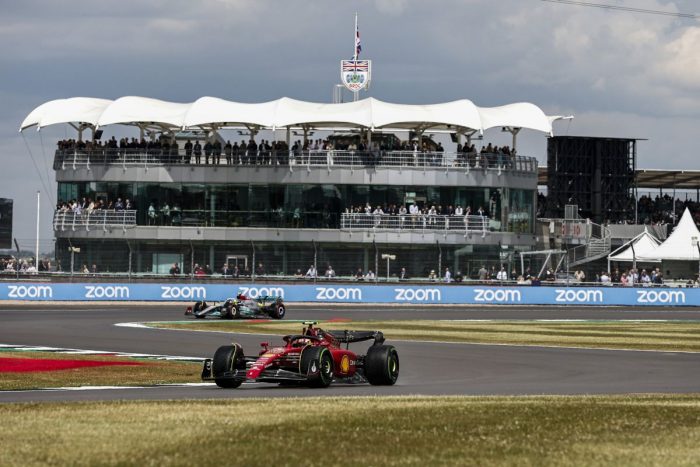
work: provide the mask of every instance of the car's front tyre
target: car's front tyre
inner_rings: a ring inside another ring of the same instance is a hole
[[[310,346],[302,349],[301,362],[300,367],[303,374],[307,376],[307,384],[312,387],[321,388],[327,387],[331,384],[333,377],[333,361],[329,350],[324,347],[318,347]]]
[[[192,311],[193,316],[198,319],[206,317],[204,315],[200,315],[199,312],[206,308],[206,302],[201,301],[197,301],[194,305]]]
[[[233,372],[237,369],[245,369],[245,362],[242,347],[238,344],[219,347],[215,353],[212,364],[212,371],[215,382],[220,388],[237,388],[242,384],[243,380],[224,377],[225,373]]]

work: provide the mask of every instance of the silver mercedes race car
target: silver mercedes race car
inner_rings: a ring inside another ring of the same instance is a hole
[[[247,297],[243,294],[239,294],[234,298],[229,298],[220,303],[214,302],[210,304],[205,301],[198,301],[192,306],[188,306],[184,314],[200,319],[211,317],[226,319],[253,318],[264,318],[281,319],[285,316],[286,310],[282,297],[276,296],[261,296],[254,299]]]

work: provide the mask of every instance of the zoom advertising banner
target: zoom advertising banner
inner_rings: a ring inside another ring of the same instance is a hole
[[[319,282],[312,284],[166,284],[83,283],[61,284],[33,283],[0,283],[0,300],[43,301],[179,301],[186,302],[202,300],[219,301],[241,293],[252,299],[267,295],[283,297],[287,302],[417,304],[526,305],[652,306],[700,306],[700,289],[687,288],[537,287],[466,286],[456,285],[368,285],[326,284]]]

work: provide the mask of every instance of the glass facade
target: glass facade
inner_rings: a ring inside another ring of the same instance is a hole
[[[473,215],[481,208],[490,219],[491,231],[534,233],[534,214],[535,190],[512,189],[505,187],[464,187],[320,184],[222,184],[73,182],[58,184],[58,199],[65,202],[74,199],[88,198],[114,202],[118,198],[130,200],[137,211],[137,224],[142,225],[172,225],[225,227],[340,228],[340,214],[347,209],[368,204],[385,208],[415,203],[422,207],[440,207],[445,211],[451,206],[470,207]],[[154,217],[147,216],[151,205],[156,213]]]
[[[461,274],[465,279],[478,279],[478,270],[483,266],[495,273],[502,265],[509,269],[520,268],[517,251],[496,245],[447,245],[425,244],[406,245],[321,243],[314,245],[309,242],[228,242],[205,245],[182,242],[131,241],[84,239],[58,239],[56,245],[58,264],[63,272],[71,272],[71,257],[69,246],[79,247],[81,251],[73,255],[73,271],[78,272],[85,266],[92,270],[92,264],[99,273],[122,273],[130,271],[135,274],[165,274],[174,261],[178,263],[184,275],[190,275],[197,265],[211,270],[215,274],[219,273],[225,262],[240,269],[241,280],[248,279],[254,270],[259,279],[285,276],[304,275],[315,260],[321,277],[330,264],[338,277],[348,279],[360,270],[365,274],[371,270],[383,279],[397,276],[401,268],[405,268],[409,277],[415,279],[428,279],[432,271],[438,279],[444,276],[445,268],[449,268],[453,275]],[[382,254],[396,255],[396,259],[390,262],[388,272],[386,260],[381,259]]]

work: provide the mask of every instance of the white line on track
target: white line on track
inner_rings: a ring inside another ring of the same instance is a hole
[[[182,356],[164,355],[140,353],[117,352],[111,351],[66,348],[39,346],[20,345],[4,344],[0,344],[0,349],[21,351],[22,352],[49,352],[67,354],[92,355],[105,355],[119,357],[143,358],[159,360],[188,361],[200,362],[205,359],[200,357]]]

